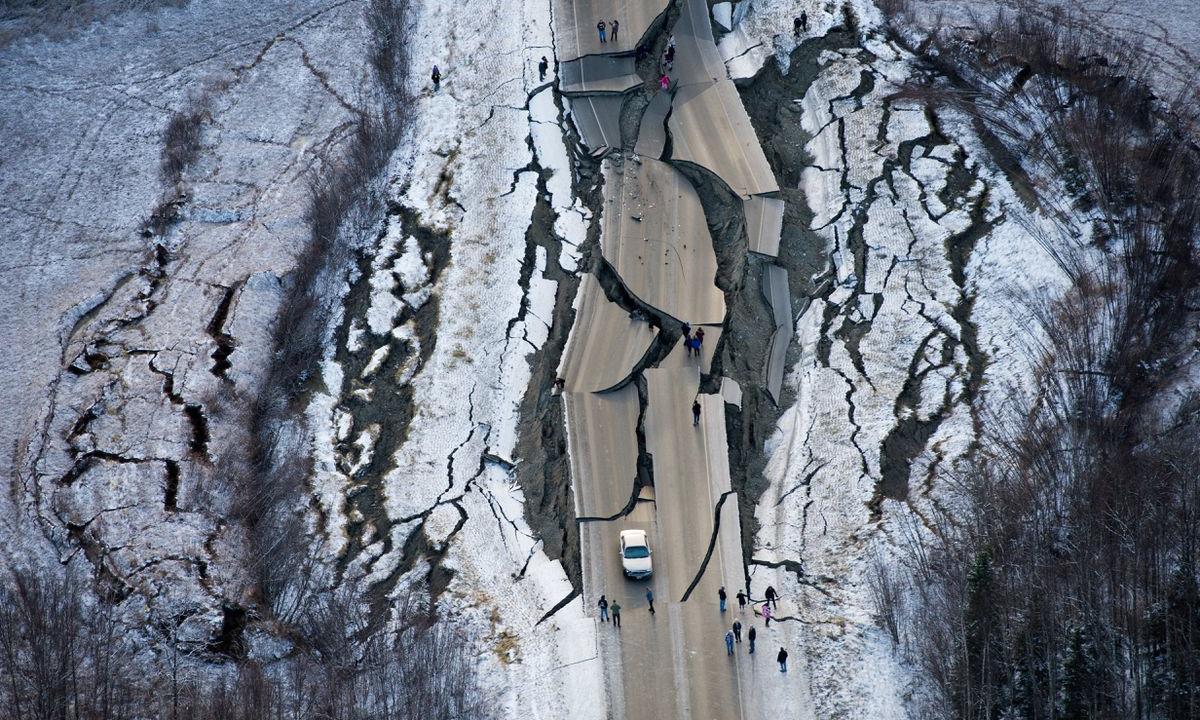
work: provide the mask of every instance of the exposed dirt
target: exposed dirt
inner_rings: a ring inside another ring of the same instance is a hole
[[[390,353],[367,380],[361,379],[376,347],[368,344],[351,351],[349,339],[352,325],[363,325],[371,302],[370,274],[373,250],[368,249],[359,256],[357,277],[346,298],[344,317],[335,334],[336,358],[343,368],[346,385],[338,406],[350,413],[353,422],[350,431],[336,449],[345,462],[356,463],[362,450],[353,441],[364,429],[375,426],[378,432],[369,461],[354,473],[352,479],[359,486],[347,499],[347,516],[363,518],[347,523],[348,548],[338,562],[341,571],[363,548],[363,535],[368,525],[374,526],[387,552],[392,551],[391,525],[400,519],[389,519],[384,508],[384,480],[391,469],[395,453],[405,441],[414,410],[410,385],[398,377],[413,355],[417,356],[415,376],[436,347],[439,304],[436,292],[415,312],[407,304],[393,323],[398,326],[413,321],[418,348],[407,342],[392,341]],[[389,216],[400,221],[404,235],[415,238],[429,265],[429,285],[435,286],[450,257],[450,238],[421,225],[418,214],[407,208],[395,206],[389,209]],[[399,284],[391,291],[399,297],[412,290]],[[354,392],[366,388],[372,389],[369,395]]]
[[[581,561],[561,396],[553,389],[557,369],[574,320],[573,302],[579,285],[579,276],[564,271],[560,264],[562,241],[554,231],[555,213],[548,201],[547,180],[550,172],[541,166],[535,154],[532,169],[538,173],[538,197],[526,235],[528,264],[537,245],[546,249],[546,276],[558,283],[548,339],[531,358],[531,379],[519,409],[520,427],[516,450],[515,476],[525,496],[524,516],[547,556],[561,561],[574,588],[582,589]],[[579,137],[568,123],[563,123],[576,172],[572,190],[591,210],[592,218],[587,237],[581,248],[580,269],[591,268],[599,257],[599,212],[603,205],[602,189],[603,179],[598,161],[579,151]],[[561,97],[555,92],[555,101],[561,110]]]
[[[707,388],[711,390],[722,374],[738,382],[743,391],[741,410],[727,405],[726,414],[732,487],[738,494],[744,559],[749,564],[759,527],[754,511],[768,484],[762,475],[767,459],[763,452],[764,443],[775,429],[780,413],[794,400],[786,386],[778,407],[767,393],[763,378],[763,369],[775,320],[761,293],[761,277],[770,259],[748,253],[740,202],[718,183],[696,183],[718,255],[718,284],[726,294],[727,316]],[[787,268],[793,318],[803,311],[812,299],[828,291],[822,273],[831,263],[823,241],[809,229],[813,215],[799,186],[800,170],[810,161],[804,149],[810,138],[801,127],[801,111],[793,100],[802,98],[820,71],[816,61],[822,50],[855,46],[852,33],[838,32],[803,43],[792,54],[789,74],[783,75],[771,61],[751,80],[739,86],[739,92],[767,158],[778,181],[785,208],[779,254],[774,263]],[[787,367],[796,362],[798,349],[794,345],[788,349]]]

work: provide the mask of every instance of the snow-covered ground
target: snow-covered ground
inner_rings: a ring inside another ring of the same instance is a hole
[[[412,140],[399,161],[407,166],[392,182],[393,201],[416,212],[421,224],[449,238],[449,261],[432,291],[439,303],[435,345],[410,381],[413,418],[382,479],[386,528],[361,529],[362,550],[352,565],[376,582],[402,569],[404,547],[411,533],[423,532],[435,548],[446,545],[442,566],[455,572],[440,604],[449,619],[478,629],[494,652],[487,656],[491,689],[504,698],[503,716],[596,717],[603,715],[603,690],[590,663],[596,656],[594,625],[577,597],[542,623],[542,617],[573,592],[561,564],[546,557],[524,521],[521,493],[505,461],[517,462],[518,407],[531,380],[529,358],[547,339],[557,285],[543,276],[550,258],[544,246],[535,247],[526,290],[520,283],[527,247],[526,235],[537,199],[537,173],[531,161],[551,171],[545,199],[555,212],[567,271],[574,269],[570,244],[582,243],[588,215],[571,196],[571,170],[549,82],[539,80],[536,65],[542,55],[552,56],[548,0],[529,0],[517,8],[476,2],[423,7],[412,33],[411,57],[438,64],[443,75],[440,93],[421,92]],[[392,227],[381,243],[373,269],[370,326],[360,336],[364,354],[391,347],[406,326],[395,327],[397,285],[406,303],[428,278],[410,252],[416,242]],[[344,547],[346,538],[336,536],[360,518],[344,517],[355,480],[334,471],[323,476],[323,508],[335,532],[330,545]],[[420,563],[407,572],[419,579],[428,569]],[[414,91],[424,86],[424,66],[414,81]],[[332,431],[337,410],[324,419]],[[393,536],[386,552],[382,532]],[[426,513],[423,525],[409,520]],[[525,141],[531,135],[536,158]]]
[[[1027,228],[1047,222],[1018,198],[965,119],[939,109],[935,128],[921,105],[889,98],[909,76],[911,59],[877,33],[879,12],[865,3],[853,3],[860,40],[820,54],[818,75],[798,102],[810,165],[803,169],[801,187],[813,217],[811,229],[825,244],[831,263],[816,276],[817,295],[795,321],[799,348],[787,382],[797,400],[783,412],[774,435],[766,441],[768,488],[755,511],[761,525],[754,558],[768,564],[796,562],[804,575],[760,565],[751,570],[755,588],[772,584],[784,594],[779,614],[794,617],[778,631],[805,652],[817,717],[916,718],[910,700],[921,691],[922,679],[878,623],[871,587],[877,562],[895,568],[954,511],[953,470],[973,441],[980,412],[1028,380],[1029,322],[1020,299],[1063,289],[1066,279]],[[796,43],[791,25],[799,10],[791,3],[756,0],[744,21],[742,46],[772,49],[756,56],[786,69]],[[845,18],[808,5],[809,36],[820,36]],[[749,52],[730,59],[731,72],[748,74]]]
[[[112,15],[75,33],[17,38],[0,51],[0,223],[10,239],[0,247],[0,272],[9,318],[0,331],[1,463],[13,470],[0,501],[1,566],[59,568],[116,580],[130,590],[121,615],[135,634],[148,618],[175,618],[180,641],[203,647],[221,630],[226,607],[250,604],[244,540],[218,468],[241,434],[227,398],[251,395],[262,378],[282,284],[308,238],[306,173],[345,145],[368,86],[362,0],[318,3],[219,1]],[[556,263],[574,273],[592,216],[572,191],[572,166],[552,88],[538,78],[537,61],[553,55],[549,0],[418,4],[408,33],[416,118],[385,179],[393,211],[365,238],[366,305],[347,308],[344,347],[329,348],[319,392],[306,411],[317,439],[308,526],[335,577],[364,578],[394,592],[424,580],[431,560],[404,556],[420,533],[450,578],[438,610],[476,642],[487,682],[505,717],[599,718],[607,711],[594,629],[559,562],[547,558],[527,524],[510,463],[518,463],[519,405],[531,381],[530,358],[548,339],[558,284],[546,276]],[[811,164],[801,176],[814,232],[830,255],[820,294],[796,320],[797,351],[787,382],[794,399],[766,444],[768,489],[759,502],[755,561],[799,563],[804,575],[754,564],[754,588],[780,587],[784,617],[760,642],[798,648],[792,663],[806,665],[817,717],[903,718],[922,681],[875,622],[869,579],[875,562],[898,563],[955,504],[947,478],[972,441],[979,413],[1027,380],[1027,319],[1013,298],[1057,291],[1064,278],[1028,229],[1046,221],[1014,192],[963,118],[939,111],[935,129],[921,107],[887,98],[910,73],[910,59],[875,33],[880,13],[864,0],[853,0],[862,42],[821,54],[817,78],[797,102]],[[748,79],[767,61],[786,65],[797,43],[791,21],[804,9],[812,39],[845,21],[841,6],[816,1],[752,0],[730,13],[742,22],[720,45],[733,76]],[[1189,3],[1081,5],[1081,16],[1116,31],[1143,33],[1171,78],[1188,79],[1200,36]],[[173,111],[203,107],[199,158],[184,172],[181,197],[159,172],[163,128]],[[551,210],[560,254],[526,237],[537,203]],[[162,238],[143,231],[167,202],[180,216]],[[425,87],[433,63],[443,71],[440,93]],[[940,0],[924,9],[961,12],[963,4]],[[538,168],[551,171],[540,198]]]
[[[124,606],[131,627],[151,616],[181,618],[179,639],[203,645],[221,629],[223,607],[247,602],[243,539],[236,523],[226,522],[230,496],[215,473],[241,419],[220,398],[253,393],[266,364],[281,282],[308,239],[306,173],[344,146],[369,83],[362,1],[298,7],[291,3],[245,5],[231,1],[114,15],[77,33],[17,40],[0,53],[0,120],[8,145],[0,172],[0,221],[12,240],[0,251],[10,316],[2,338],[11,348],[0,369],[8,415],[0,426],[0,458],[18,471],[0,503],[6,564],[53,567],[61,557],[86,576],[98,565],[134,591]],[[418,5],[408,30],[417,121],[391,164],[388,197],[423,234],[449,243],[448,257],[435,278],[433,255],[393,213],[385,220],[365,267],[370,307],[351,318],[344,349],[331,348],[321,374],[326,386],[306,412],[318,441],[311,516],[330,567],[404,589],[430,570],[422,560],[397,577],[409,535],[422,532],[452,576],[439,610],[478,643],[489,690],[503,699],[503,715],[600,717],[603,691],[587,663],[596,657],[593,625],[576,599],[542,621],[572,590],[560,563],[548,559],[524,523],[521,494],[504,461],[516,461],[517,408],[530,381],[529,357],[546,340],[557,287],[542,275],[551,259],[545,247],[533,248],[526,289],[520,284],[538,186],[528,136],[549,176],[547,198],[564,244],[563,263],[571,271],[590,217],[571,195],[571,170],[553,97],[537,76],[539,57],[552,54],[548,0],[515,6],[476,1]],[[161,133],[171,112],[191,107],[204,97],[200,153],[183,178],[183,197],[160,176]],[[368,411],[401,388],[410,392],[414,416],[394,457],[377,458],[391,420]],[[367,518],[350,501],[370,465],[384,466],[381,502]],[[159,251],[143,229],[164,198],[181,208]],[[433,332],[400,317],[436,302]],[[425,87],[432,63],[444,73],[440,93]],[[352,378],[337,356],[367,358]]]
[[[2,396],[8,409],[0,426],[0,457],[15,492],[0,493],[0,538],[7,549],[5,564],[55,567],[60,559],[79,569],[101,564],[135,591],[126,608],[136,619],[146,611],[181,618],[180,637],[203,644],[222,623],[222,604],[242,602],[246,584],[238,533],[221,519],[229,502],[212,470],[227,432],[215,417],[218,392],[250,392],[262,371],[282,275],[309,235],[303,216],[306,170],[345,138],[355,93],[362,80],[361,49],[367,40],[359,5],[342,2],[298,8],[291,3],[216,2],[117,15],[59,39],[36,35],[12,41],[0,54],[0,125],[7,140],[0,175],[0,221],[6,232],[0,263],[9,321],[3,327]],[[204,105],[198,160],[185,172],[182,198],[160,175],[161,134],[171,112]],[[161,241],[142,232],[162,202],[176,203],[180,220]]]

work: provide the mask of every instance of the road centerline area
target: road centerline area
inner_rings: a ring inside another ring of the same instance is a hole
[[[631,155],[614,147],[620,102],[600,103],[607,78],[589,82],[591,68],[579,64],[578,81],[566,99],[576,109],[583,143],[602,159],[605,199],[600,214],[600,252],[612,273],[584,276],[560,376],[564,381],[568,447],[577,511],[581,513],[580,542],[586,607],[595,610],[600,595],[621,606],[621,626],[601,624],[600,659],[614,718],[748,718],[757,705],[746,693],[742,659],[726,652],[724,640],[736,613],[733,605],[721,611],[717,596],[723,586],[730,601],[745,584],[736,496],[731,491],[723,400],[720,395],[700,395],[701,372],[707,372],[726,317],[725,295],[715,284],[719,264],[697,189],[672,162]],[[671,93],[669,125],[677,141],[674,161],[690,162],[716,175],[743,197],[778,190],[737,92],[725,73],[707,22],[709,9],[703,0],[688,0],[678,29],[676,71],[687,78],[684,93]],[[656,5],[641,6],[633,20],[620,17],[634,6],[612,0],[553,0],[571,26],[555,28],[576,38],[576,54],[626,54],[661,12]],[[679,338],[682,323],[709,328],[701,353],[676,348],[644,368],[639,351],[655,333],[608,299],[630,295],[657,318],[658,332]],[[651,547],[652,576],[636,580],[626,577],[619,545],[620,532],[629,529],[645,530]],[[622,44],[584,42],[597,19],[621,19]],[[639,486],[652,481],[655,503],[630,501]],[[594,391],[627,376],[631,381],[611,399]],[[659,609],[652,614],[646,592],[651,587]]]

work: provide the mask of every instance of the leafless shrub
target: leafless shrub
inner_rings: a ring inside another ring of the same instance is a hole
[[[58,718],[169,718],[173,720],[322,720],[466,718],[493,718],[492,704],[479,683],[478,658],[470,640],[455,627],[433,622],[413,596],[401,596],[395,603],[396,630],[370,630],[360,591],[352,585],[318,597],[303,620],[316,644],[293,657],[268,665],[250,661],[241,662],[224,680],[209,681],[196,665],[172,650],[168,666],[158,673],[134,667],[124,646],[123,634],[106,603],[89,610],[79,605],[79,584],[62,578],[49,578],[19,570],[0,580],[0,701],[4,702],[4,717],[13,720],[54,720]]]
[[[85,28],[93,23],[100,22],[113,15],[129,12],[146,12],[162,7],[183,7],[188,0],[4,0],[0,5],[0,21],[7,26],[0,34],[0,47],[4,47],[17,38],[40,34],[46,35],[53,39],[60,39]]]
[[[887,631],[893,642],[899,646],[901,640],[901,624],[904,612],[905,597],[902,585],[903,573],[895,571],[882,557],[876,556],[869,567],[867,579],[876,622]]]
[[[202,125],[209,113],[202,103],[173,113],[169,119],[163,134],[163,147],[161,163],[161,170],[163,177],[170,185],[179,184],[183,173],[198,157],[200,148]]]
[[[136,701],[134,690],[136,674],[130,665],[110,606],[103,604],[92,611],[81,607],[78,583],[63,577],[45,577],[27,571],[13,570],[0,579],[0,700],[4,702],[5,716],[17,720],[68,717],[131,717]]]
[[[373,41],[368,57],[377,80],[393,101],[404,101],[404,81],[408,78],[409,70],[403,44],[407,14],[407,0],[371,0],[364,16]]]
[[[309,206],[306,216],[311,228],[310,241],[298,258],[277,319],[274,334],[275,356],[265,387],[271,389],[262,402],[269,404],[278,400],[290,404],[297,398],[311,375],[329,333],[329,322],[337,300],[333,293],[364,234],[380,216],[383,206],[379,188],[374,186],[397,143],[407,117],[394,110],[383,109],[361,120],[343,158],[328,169],[311,177]]]

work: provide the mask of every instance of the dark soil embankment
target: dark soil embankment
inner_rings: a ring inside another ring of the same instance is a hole
[[[689,174],[700,194],[718,257],[718,284],[726,294],[727,317],[707,389],[714,391],[721,375],[737,380],[743,391],[741,410],[728,406],[726,412],[732,487],[738,492],[744,557],[749,564],[759,526],[754,514],[758,501],[768,484],[762,475],[767,459],[762,449],[783,410],[794,401],[786,386],[778,407],[767,392],[762,378],[771,334],[775,326],[770,308],[763,299],[760,282],[769,258],[749,254],[740,204],[721,183],[703,182]],[[800,172],[809,161],[804,148],[810,138],[801,127],[801,109],[793,100],[802,98],[819,72],[817,59],[822,50],[855,45],[852,33],[836,33],[804,43],[793,52],[789,71],[786,75],[771,61],[751,80],[738,88],[760,143],[779,184],[785,210],[778,258],[773,261],[788,271],[793,318],[797,316],[822,289],[816,280],[829,262],[824,242],[809,229],[813,215],[799,186]],[[796,361],[798,349],[791,346],[786,360],[789,367]],[[731,224],[732,208],[736,206],[737,222]]]
[[[520,430],[516,451],[519,460],[515,467],[516,478],[525,496],[525,517],[535,535],[542,540],[542,548],[548,557],[560,559],[574,588],[582,589],[579,538],[567,451],[567,440],[561,396],[553,390],[557,369],[574,321],[573,303],[579,284],[579,276],[563,270],[560,263],[565,244],[554,232],[555,214],[548,201],[547,181],[551,172],[541,167],[536,155],[532,167],[538,174],[538,198],[527,233],[527,263],[532,262],[534,249],[539,246],[546,250],[546,277],[558,283],[548,339],[531,358],[531,379],[519,410]],[[575,168],[573,191],[591,209],[593,218],[581,250],[580,269],[590,268],[598,253],[599,231],[599,210],[602,206],[602,177],[598,160],[574,151],[580,147],[575,130],[568,126],[566,140]]]
[[[394,455],[406,440],[414,410],[412,386],[402,376],[406,367],[414,363],[413,375],[419,372],[436,347],[440,305],[438,293],[433,293],[418,309],[406,304],[393,322],[397,327],[412,323],[417,342],[387,340],[390,350],[386,358],[367,378],[363,377],[379,342],[369,342],[351,351],[350,335],[354,325],[362,332],[371,304],[371,266],[378,248],[368,248],[358,258],[358,277],[351,286],[346,298],[342,320],[335,333],[335,358],[343,369],[346,386],[338,404],[352,416],[352,425],[346,439],[338,443],[337,449],[347,463],[356,463],[363,450],[355,444],[354,438],[368,427],[375,426],[380,431],[370,451],[370,460],[351,476],[359,487],[346,499],[347,515],[352,518],[347,525],[347,549],[339,559],[338,570],[342,572],[374,536],[379,536],[385,554],[392,550],[391,520],[384,509],[385,479],[394,466]],[[409,208],[394,206],[387,212],[394,222],[400,222],[403,237],[413,237],[428,262],[428,286],[436,286],[450,258],[450,237],[422,225],[418,214]],[[398,285],[391,292],[398,297],[418,289]],[[398,576],[394,575],[378,589],[385,594]],[[384,264],[393,262],[395,256],[384,258]],[[406,251],[402,246],[395,249],[396,254]],[[345,465],[339,469],[349,472],[349,466]],[[359,390],[370,390],[369,394],[358,393]]]

